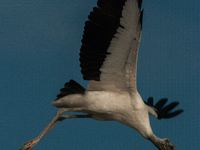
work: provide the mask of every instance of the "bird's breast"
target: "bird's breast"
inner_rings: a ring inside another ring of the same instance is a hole
[[[131,98],[129,93],[127,92],[119,92],[101,91],[87,91],[84,97],[84,100],[87,104],[87,111],[89,111],[94,117],[94,119],[101,120],[115,120],[120,121],[122,118],[127,116],[128,118],[129,113],[132,112],[133,108],[131,105]]]

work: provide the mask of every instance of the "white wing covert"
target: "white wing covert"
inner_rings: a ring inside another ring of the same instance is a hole
[[[140,40],[141,35],[142,17],[141,6],[142,0],[110,0],[106,1],[98,0],[98,7],[95,7],[89,16],[89,21],[86,22],[85,29],[82,42],[83,43],[81,48],[80,59],[83,77],[86,80],[92,80],[88,85],[88,90],[98,90],[121,91],[136,91],[136,74],[137,58],[138,48]]]

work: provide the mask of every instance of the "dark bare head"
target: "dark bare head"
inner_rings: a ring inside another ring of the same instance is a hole
[[[173,143],[170,142],[167,138],[161,139],[154,135],[153,134],[149,140],[160,150],[176,150],[176,148]]]

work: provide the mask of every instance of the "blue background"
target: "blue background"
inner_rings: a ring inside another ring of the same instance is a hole
[[[86,88],[88,82],[83,80],[80,72],[79,61],[79,52],[85,22],[89,13],[96,4],[96,0],[59,0],[55,1],[51,0],[0,0],[0,91],[1,95],[0,99],[0,150],[10,150],[19,149],[21,144],[36,137],[48,123],[57,111],[57,108],[51,106],[50,102],[55,100],[56,96],[65,83],[73,78]],[[157,120],[156,118],[150,117],[153,130],[156,135],[162,138],[167,137],[175,144],[178,150],[185,150],[189,149],[196,150],[200,148],[200,121],[199,112],[200,104],[199,100],[200,96],[200,35],[200,1],[196,0],[188,1],[190,0],[143,0],[143,6],[144,10],[142,39],[140,45],[138,64],[138,90],[145,101],[149,96],[153,96],[156,103],[160,98],[167,97],[170,101],[167,103],[174,101],[179,101],[180,105],[175,109],[184,109],[184,113],[172,119],[164,120]],[[134,130],[117,122],[102,122],[89,119],[70,119],[62,122],[44,137],[33,149],[38,150],[44,149],[55,150],[108,150],[112,149],[119,150],[156,150],[153,144],[145,139],[138,133]]]

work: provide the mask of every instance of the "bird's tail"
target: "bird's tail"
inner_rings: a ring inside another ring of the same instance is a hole
[[[80,84],[73,80],[68,81],[70,82],[65,83],[64,88],[63,87],[60,91],[60,94],[57,95],[57,99],[55,100],[57,100],[65,96],[72,94],[84,94],[86,90],[85,88],[80,85]]]

